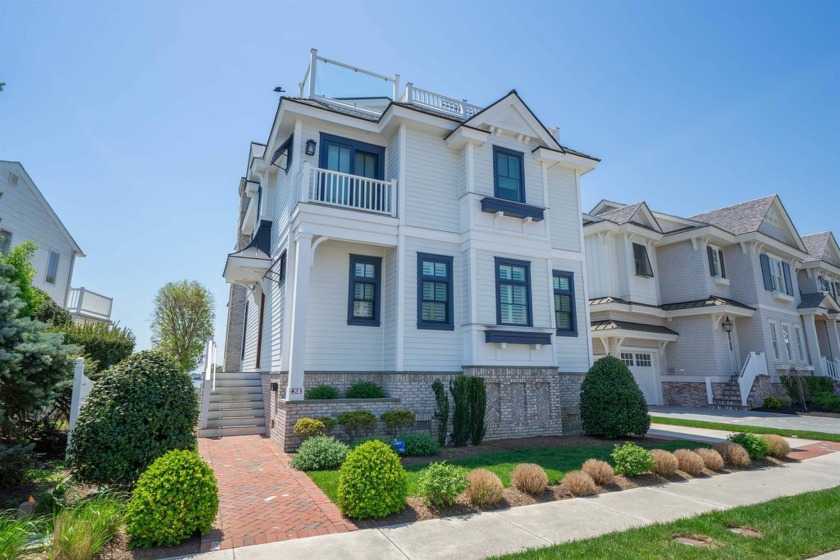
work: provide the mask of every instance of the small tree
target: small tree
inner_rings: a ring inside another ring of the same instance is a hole
[[[620,360],[612,356],[607,356],[596,361],[587,374],[581,386],[580,406],[583,429],[587,434],[602,436],[608,439],[613,439],[631,434],[640,436],[646,434],[650,426],[650,420],[645,399],[628,367]]]
[[[62,327],[72,324],[72,315],[65,309],[52,299],[50,295],[36,287],[31,288],[39,295],[40,301],[40,305],[33,315],[33,318],[54,327]]]
[[[450,392],[452,395],[454,407],[453,414],[453,444],[456,446],[463,446],[467,444],[470,436],[469,386],[468,378],[464,376],[458,376],[450,381]]]
[[[171,282],[164,285],[159,291],[155,299],[155,306],[152,324],[152,341],[156,350],[172,357],[184,371],[190,371],[198,365],[206,339],[213,335],[214,307],[213,298],[209,291],[196,281]]]
[[[11,249],[5,257],[0,256],[0,264],[10,265],[3,269],[3,275],[11,282],[17,286],[18,292],[17,296],[23,304],[17,314],[22,317],[31,317],[42,304],[45,292],[32,286],[32,282],[36,272],[35,268],[31,261],[37,249],[36,245],[30,241],[25,241],[19,245]]]
[[[432,389],[435,395],[436,406],[434,416],[437,421],[438,429],[437,436],[440,447],[445,446],[448,427],[449,413],[449,400],[443,384],[440,380],[435,380],[432,385]]]

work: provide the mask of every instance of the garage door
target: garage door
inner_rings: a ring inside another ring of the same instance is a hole
[[[652,405],[660,404],[658,397],[657,384],[653,354],[649,352],[622,351],[620,357],[623,362],[628,366],[645,397],[647,404]]]

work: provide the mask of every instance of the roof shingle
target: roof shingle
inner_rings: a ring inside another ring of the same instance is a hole
[[[776,199],[776,195],[768,196],[689,217],[689,219],[710,224],[720,228],[734,235],[739,235],[757,231],[765,217],[772,203]]]

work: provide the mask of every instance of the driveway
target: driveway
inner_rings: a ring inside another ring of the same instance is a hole
[[[814,416],[801,416],[750,411],[713,410],[700,408],[649,406],[650,415],[679,419],[731,424],[735,427],[744,425],[806,431],[812,431],[836,434],[840,434],[840,419]]]

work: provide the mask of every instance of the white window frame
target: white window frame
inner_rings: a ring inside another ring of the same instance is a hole
[[[774,321],[769,321],[769,325],[770,331],[771,341],[774,353],[774,358],[778,361],[782,360],[780,340],[779,341],[778,324]]]
[[[799,362],[803,363],[807,362],[804,346],[804,340],[802,334],[802,328],[798,325],[794,325],[793,327],[798,357]]]
[[[44,280],[47,284],[56,285],[57,283],[61,257],[61,253],[57,251],[50,249],[48,252],[47,266],[45,272]],[[50,267],[53,253],[56,255],[55,263],[55,270],[53,274],[52,280],[50,280]]]
[[[787,290],[784,273],[783,261],[775,257],[768,254],[768,264],[770,271],[771,280],[774,292],[787,295]]]
[[[791,328],[790,324],[786,323],[781,323],[782,338],[787,355],[789,361],[794,361],[793,346],[791,336]]]
[[[0,228],[0,232],[4,232],[8,234],[8,245],[5,252],[0,249],[0,255],[4,257],[8,256],[8,252],[12,249],[13,234],[14,235],[12,231],[4,228]]]

